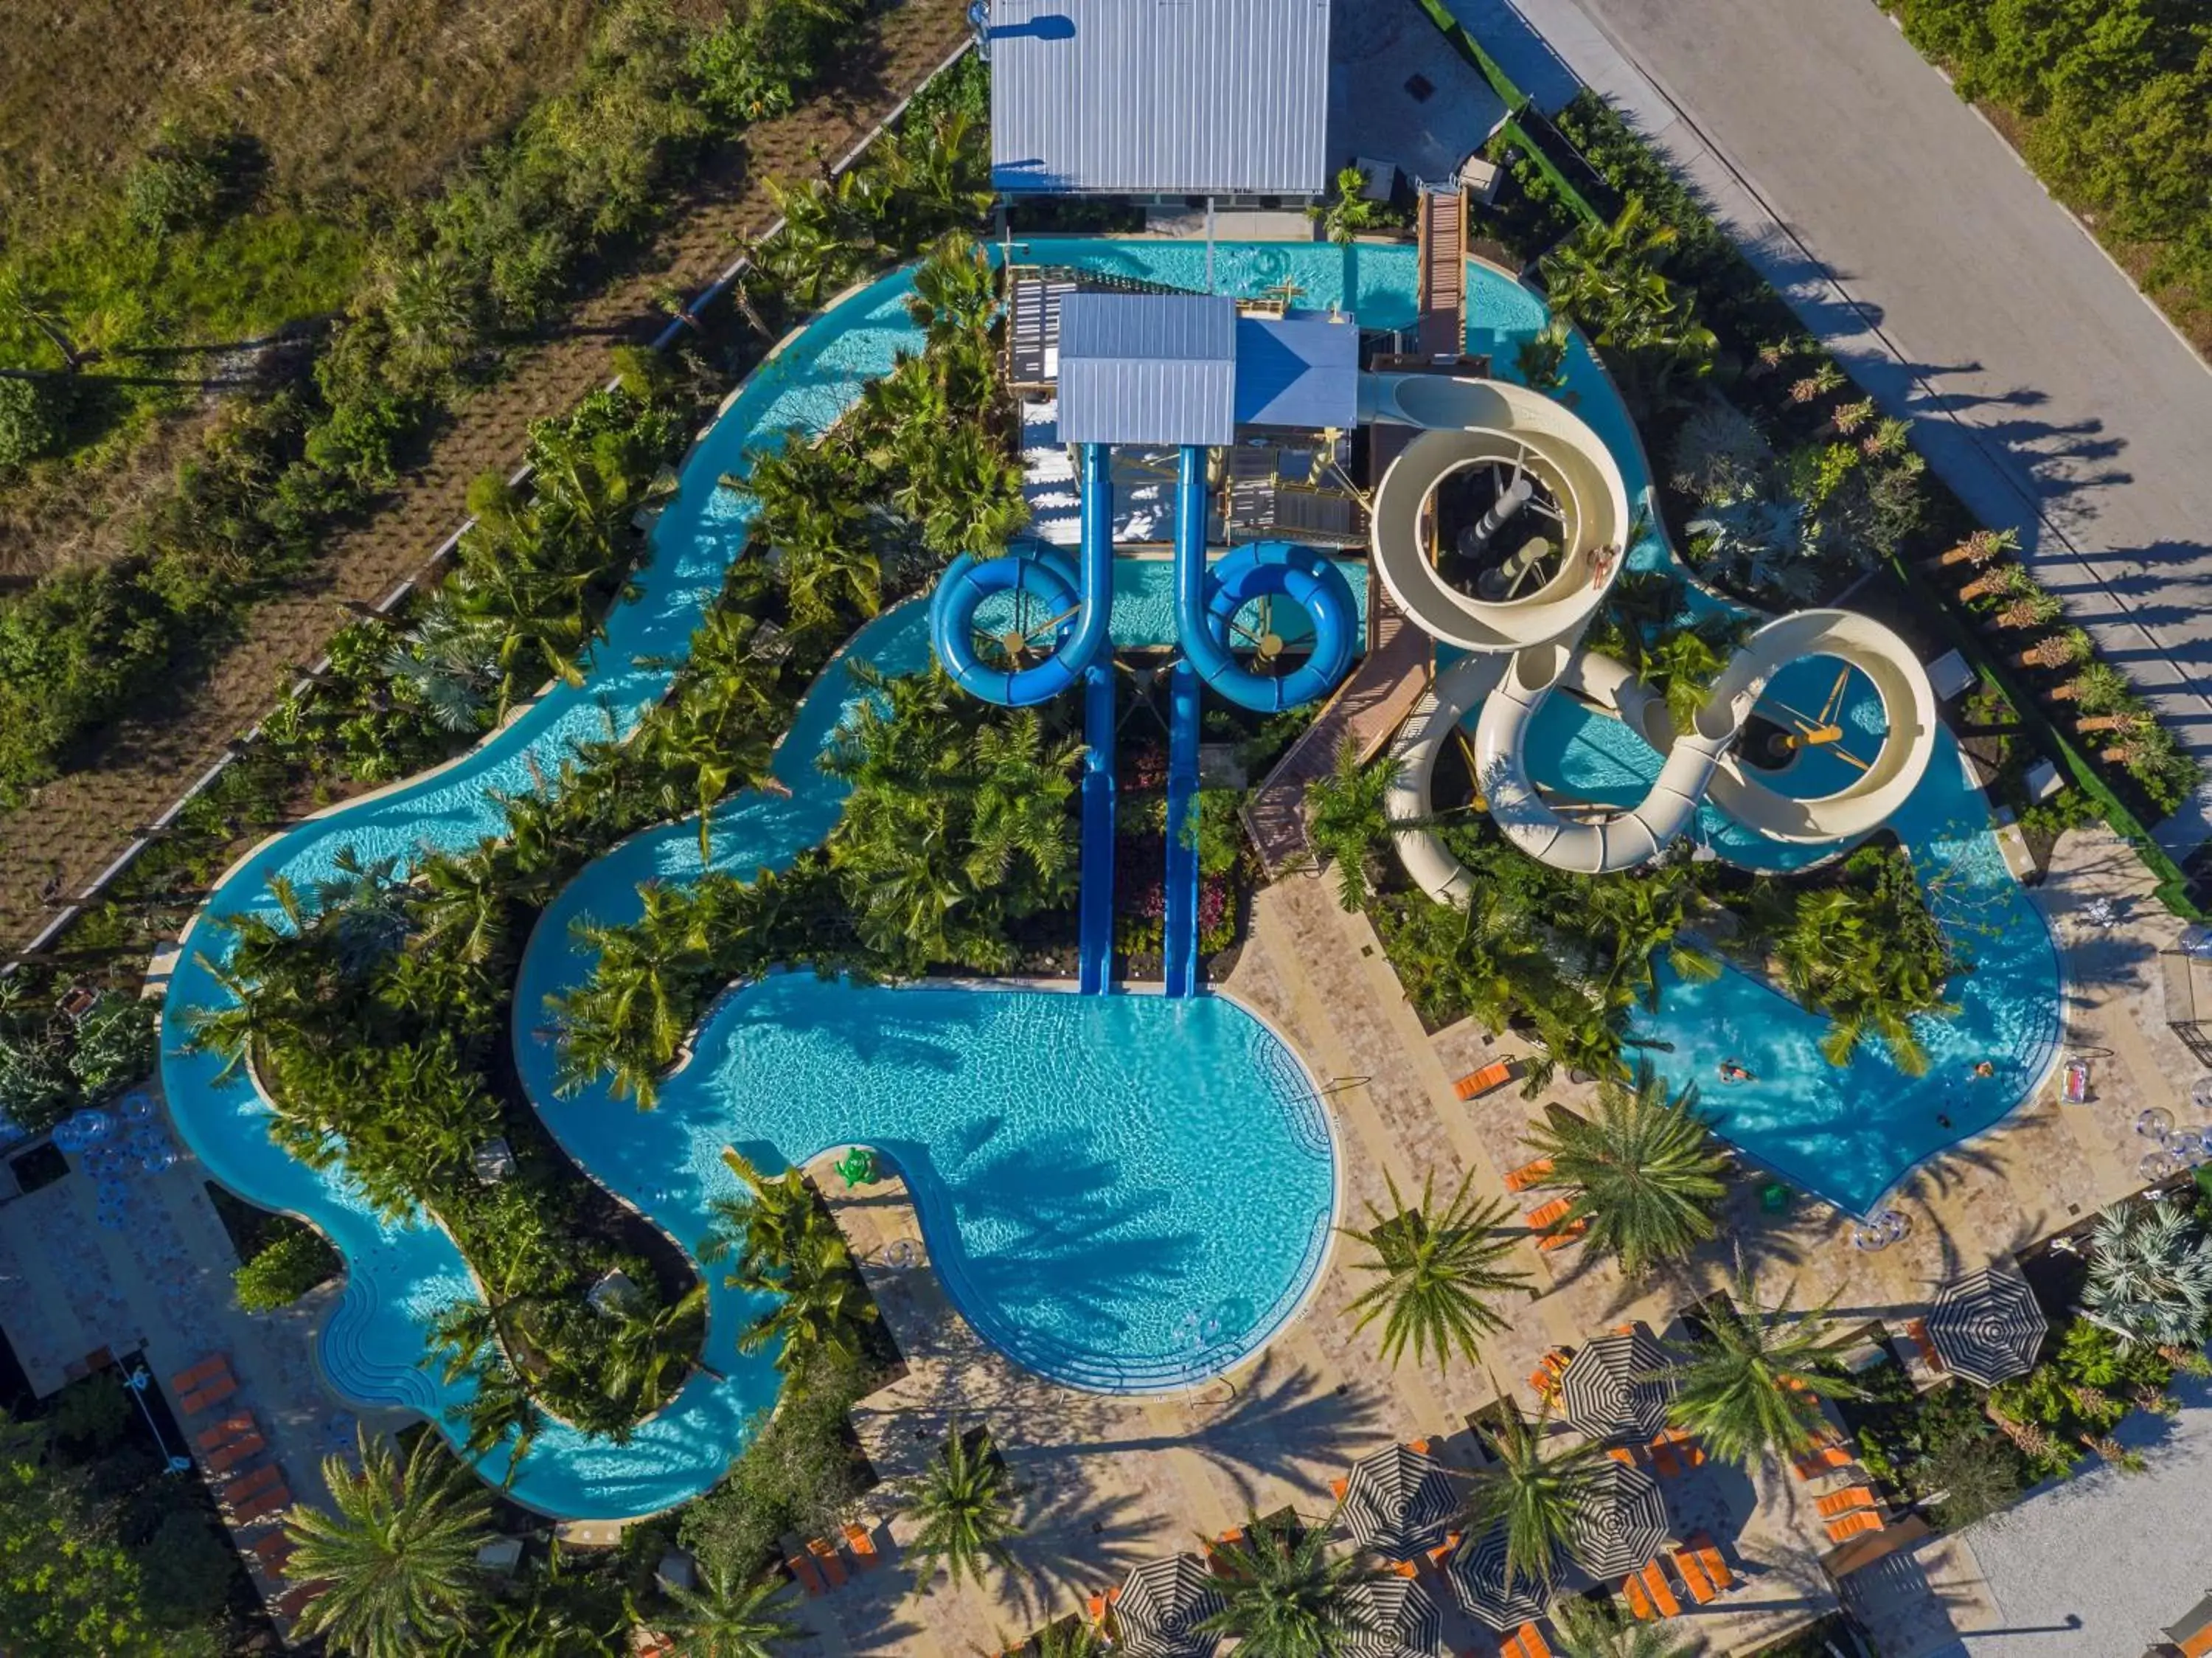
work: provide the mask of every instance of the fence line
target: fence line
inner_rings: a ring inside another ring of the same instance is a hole
[[[212,786],[228,767],[263,735],[269,714],[264,714],[94,879],[27,944],[0,966],[0,978],[13,973],[62,932],[157,838],[191,802]],[[742,253],[705,288],[700,290],[649,344],[649,350],[664,353],[688,327],[697,327],[696,315],[721,297],[753,262],[750,253]],[[845,173],[907,111],[914,98],[969,52],[973,40],[964,38],[908,94],[860,136],[829,169],[832,178]],[[379,615],[387,615],[453,555],[477,519],[468,516],[416,568],[372,607]],[[302,695],[331,667],[331,656],[325,651],[288,691],[289,698]],[[751,242],[755,246],[771,241],[785,229],[787,220],[781,215]],[[510,488],[520,488],[532,474],[526,460],[507,477]],[[618,387],[619,376],[613,376],[602,389]]]

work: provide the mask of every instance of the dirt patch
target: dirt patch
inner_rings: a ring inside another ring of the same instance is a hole
[[[651,338],[665,322],[662,296],[697,291],[775,217],[763,180],[798,178],[844,151],[937,67],[958,42],[964,27],[960,0],[911,0],[872,22],[840,86],[782,119],[752,128],[743,144],[704,168],[668,230],[623,277],[576,308],[557,337],[518,357],[505,379],[477,391],[459,409],[427,456],[364,525],[336,534],[325,548],[313,583],[260,605],[205,673],[168,701],[118,723],[81,769],[41,789],[27,805],[0,820],[0,945],[18,949],[262,715],[346,618],[345,603],[373,603],[415,571],[465,517],[468,481],[485,471],[507,472],[520,463],[530,421],[562,411],[609,377],[609,348],[625,340]]]

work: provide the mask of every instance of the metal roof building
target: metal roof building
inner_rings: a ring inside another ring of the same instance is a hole
[[[1358,331],[1351,320],[1308,313],[1279,318],[1240,317],[1236,323],[1235,420],[1238,425],[1285,426],[1312,430],[1331,428],[1350,430],[1358,419]]]
[[[1066,442],[1224,446],[1234,442],[1237,321],[1233,302],[1225,296],[1075,293],[1060,300],[1058,369],[1060,438]]]
[[[990,0],[987,45],[992,64],[993,185],[1002,192],[1201,196],[1320,196],[1327,186],[1330,0]]]

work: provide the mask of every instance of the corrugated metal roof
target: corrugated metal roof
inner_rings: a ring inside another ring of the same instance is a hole
[[[1234,441],[1237,321],[1233,302],[1225,296],[1169,296],[1077,293],[1062,297],[1060,307],[1059,368],[1060,436],[1068,442],[1224,446]]]
[[[1330,0],[991,0],[993,185],[1006,192],[1321,195],[1326,188]]]
[[[1351,320],[1310,314],[1277,319],[1240,317],[1236,325],[1235,421],[1240,425],[1276,425],[1312,430],[1333,427],[1348,430],[1357,424],[1358,331]]]

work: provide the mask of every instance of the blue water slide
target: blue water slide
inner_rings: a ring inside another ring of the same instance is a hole
[[[1343,674],[1354,652],[1359,625],[1356,600],[1340,570],[1320,553],[1285,542],[1264,542],[1239,546],[1209,570],[1206,550],[1205,449],[1188,445],[1182,449],[1175,523],[1176,631],[1186,660],[1211,689],[1245,709],[1272,713],[1294,707],[1328,692]],[[1235,619],[1244,606],[1260,598],[1285,599],[1305,611],[1312,625],[1313,645],[1304,663],[1279,677],[1255,672],[1238,660],[1230,647]]]
[[[1196,994],[1200,870],[1194,839],[1199,781],[1198,756],[1201,693],[1198,675],[1187,660],[1176,664],[1170,684],[1170,768],[1167,789],[1165,905],[1164,959],[1165,992],[1169,997],[1188,997]]]
[[[1114,927],[1114,883],[1115,843],[1115,678],[1110,658],[1091,666],[1085,675],[1085,698],[1086,755],[1082,789],[1082,826],[1080,859],[1079,985],[1084,994],[1103,994],[1110,986]]]
[[[1082,680],[1109,641],[1112,597],[1111,486],[1105,446],[1088,443],[1081,448],[1081,570],[1073,580],[1061,557],[1042,547],[1030,546],[981,560],[966,553],[954,560],[940,577],[931,607],[931,640],[939,660],[956,682],[972,695],[1003,706],[1039,704],[1072,688]],[[1057,613],[1074,609],[1073,621],[1059,628],[1054,654],[1027,667],[994,667],[982,663],[975,649],[975,618],[984,601],[1007,592],[1034,595]]]

